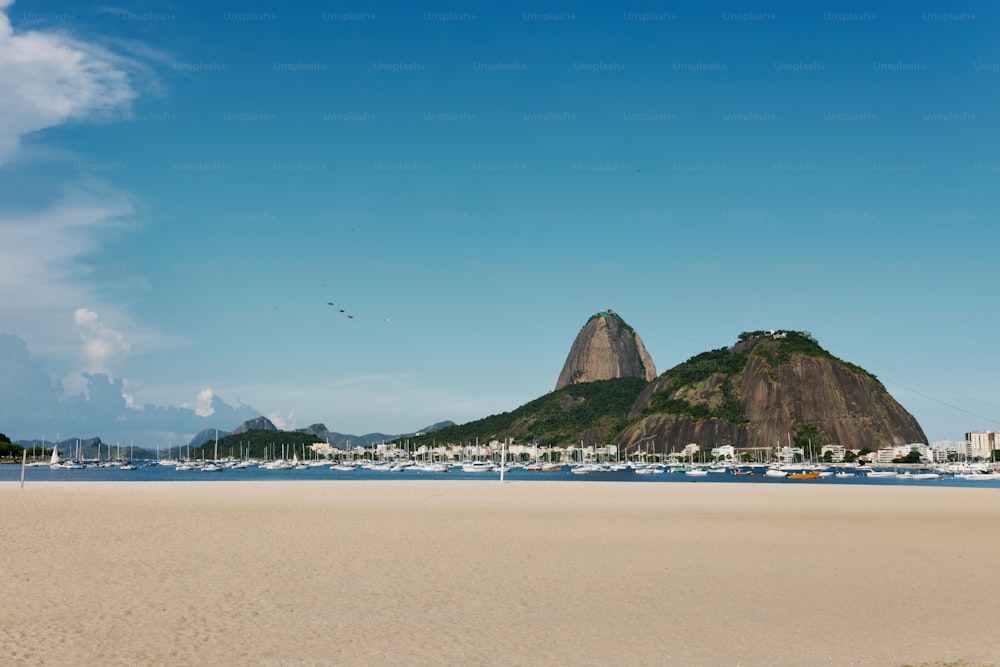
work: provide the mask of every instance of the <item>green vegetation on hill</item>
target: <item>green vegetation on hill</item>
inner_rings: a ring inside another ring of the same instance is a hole
[[[884,390],[876,378],[860,367],[837,358],[822,347],[807,331],[753,331],[740,333],[738,344],[730,348],[720,348],[699,354],[660,375],[660,385],[644,410],[645,415],[662,414],[686,417],[698,422],[714,418],[740,424],[748,421],[734,388],[751,354],[765,359],[769,368],[768,374],[773,381],[777,380],[776,369],[791,362],[794,356],[805,356],[829,360],[857,373],[870,378]],[[804,445],[812,438],[813,445],[822,440],[821,434],[803,431],[800,435]]]
[[[724,419],[734,423],[745,423],[747,419],[733,390],[732,380],[745,366],[747,355],[735,352],[733,348],[720,348],[697,355],[667,371],[661,377],[668,378],[667,385],[651,397],[645,414],[669,414],[686,416],[698,421],[713,418]],[[717,374],[721,374],[722,379],[719,389],[723,399],[722,404],[714,408],[680,399],[671,398],[674,393],[683,388],[692,386],[710,379]]]
[[[293,452],[297,452],[299,456],[303,457],[303,448],[318,442],[316,435],[308,433],[262,430],[254,430],[238,434],[233,434],[218,438],[218,454],[220,458],[232,456],[236,458],[245,457],[263,459],[269,459],[275,456],[281,457],[283,448],[289,459]],[[209,460],[214,458],[216,449],[215,439],[189,449],[191,458],[197,460],[203,459]],[[183,457],[187,456],[187,447],[173,450],[172,454]]]
[[[830,360],[840,364],[854,372],[872,379],[882,390],[886,389],[876,377],[861,367],[838,358],[825,349],[808,333],[796,331],[782,331],[777,333],[784,335],[780,338],[773,338],[765,331],[741,332],[740,341],[753,340],[759,341],[753,347],[751,353],[767,358],[772,369],[778,366],[789,363],[793,355],[802,355]],[[770,344],[758,344],[772,340]]]
[[[822,347],[809,335],[802,332],[790,331],[784,331],[776,332],[779,337],[773,337],[767,332],[757,331],[755,332],[745,332],[740,335],[740,340],[753,340],[754,343],[750,353],[767,359],[772,369],[790,362],[793,355],[800,355],[831,360],[843,363]]]
[[[621,431],[627,423],[627,416],[637,396],[647,383],[643,378],[619,378],[571,385],[552,392],[510,411],[464,424],[452,426],[412,439],[418,445],[436,443],[459,443],[512,437],[521,442],[538,442],[542,444],[571,444],[580,440],[584,432],[594,429],[606,441]]]

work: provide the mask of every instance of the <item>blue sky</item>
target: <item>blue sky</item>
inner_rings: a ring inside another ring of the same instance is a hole
[[[0,333],[0,429],[17,438],[68,435],[174,442],[204,427],[229,428],[260,412],[288,429],[321,422],[338,432],[407,432],[444,418],[461,422],[510,409],[551,390],[573,338],[592,312],[611,306],[638,330],[661,372],[704,350],[731,344],[741,331],[765,328],[809,329],[831,352],[872,370],[935,440],[1000,426],[1000,363],[994,351],[997,327],[1000,64],[998,9],[991,3],[642,3],[617,7],[580,3],[335,3],[289,7],[276,3],[122,3],[0,2]]]

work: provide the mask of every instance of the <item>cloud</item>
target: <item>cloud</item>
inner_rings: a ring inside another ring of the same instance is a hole
[[[0,279],[0,303],[4,304],[4,326],[29,340],[33,349],[52,359],[71,388],[81,390],[85,384],[79,375],[66,375],[78,369],[80,332],[74,314],[81,307],[101,314],[103,325],[123,338],[117,342],[109,332],[85,331],[85,372],[110,372],[129,348],[153,349],[177,345],[177,340],[137,323],[115,297],[128,290],[129,299],[147,289],[146,281],[135,275],[126,275],[126,264],[103,258],[112,240],[141,227],[142,206],[135,198],[111,184],[104,175],[82,167],[92,164],[88,158],[36,142],[24,142],[27,135],[71,121],[90,120],[124,109],[137,94],[134,78],[147,90],[148,70],[139,57],[119,55],[104,46],[50,30],[15,30],[10,23],[11,1],[0,0]],[[116,50],[130,50],[118,43]]]
[[[80,392],[63,397],[63,385],[46,370],[47,360],[32,357],[27,344],[17,335],[0,332],[0,430],[15,439],[41,438],[43,434],[51,438],[57,431],[63,436],[100,437],[107,442],[132,441],[139,445],[152,447],[156,442],[179,442],[206,428],[217,427],[224,430],[231,430],[246,420],[257,417],[260,413],[245,405],[229,406],[210,387],[198,393],[198,406],[159,406],[148,404],[139,409],[134,406],[123,378],[113,378],[105,373],[83,373],[79,375],[85,384]]]
[[[0,98],[0,162],[15,154],[22,136],[75,119],[91,119],[127,105],[137,94],[128,81],[129,60],[96,44],[76,39],[66,34],[33,30],[14,31],[9,18],[10,0],[0,0],[0,90],[5,91]]]
[[[83,342],[84,370],[89,373],[110,373],[112,368],[120,366],[131,349],[129,344],[121,333],[112,329],[101,322],[98,314],[85,308],[79,308],[74,313],[74,322],[80,330],[80,335]]]
[[[178,341],[137,323],[125,307],[113,303],[123,289],[145,288],[144,280],[125,274],[124,264],[105,263],[101,272],[95,269],[112,238],[137,226],[135,214],[143,208],[134,198],[112,185],[88,159],[35,140],[40,131],[67,123],[119,118],[139,93],[157,87],[147,62],[166,62],[166,55],[139,42],[111,38],[81,39],[63,30],[14,29],[10,19],[11,0],[0,0],[0,185],[0,298],[5,328],[18,334],[0,334],[0,424],[17,437],[39,437],[39,430],[148,441],[152,438],[175,439],[213,425],[227,430],[259,414],[247,405],[229,406],[210,389],[200,392],[195,407],[136,405],[132,384],[122,376],[130,354],[175,345]],[[32,359],[26,339],[46,356]]]
[[[286,415],[283,415],[279,412],[275,411],[267,414],[266,416],[279,430],[285,430],[294,429],[296,422],[294,412],[290,412]]]
[[[211,416],[215,411],[213,405],[214,393],[212,388],[206,388],[198,393],[194,407],[194,412],[199,416],[204,417]]]
[[[13,29],[10,19],[11,0],[0,0],[0,165],[7,165],[0,180],[0,303],[4,304],[5,324],[31,340],[33,346],[66,361],[78,353],[71,320],[74,310],[82,306],[101,311],[107,320],[126,324],[129,319],[123,311],[98,298],[84,258],[96,256],[105,246],[110,236],[124,229],[123,219],[137,210],[133,199],[94,174],[82,172],[70,163],[72,156],[35,144],[28,150],[19,147],[26,135],[73,120],[89,120],[127,106],[137,94],[129,82],[129,71],[136,71],[135,60],[115,54],[100,45],[75,38],[63,32]]]
[[[34,429],[45,428],[44,418],[54,412],[58,403],[57,398],[62,389],[61,385],[56,384],[45,370],[44,362],[31,358],[27,344],[18,336],[7,333],[0,333],[0,418],[8,433],[12,430],[10,419],[31,423]]]

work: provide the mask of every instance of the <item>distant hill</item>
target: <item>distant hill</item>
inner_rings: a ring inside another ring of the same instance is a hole
[[[341,449],[358,446],[367,446],[387,442],[394,439],[395,435],[380,433],[372,433],[361,435],[344,434],[330,431],[321,423],[303,429],[299,429],[295,432],[314,435],[317,442],[327,442],[333,447]]]
[[[188,442],[191,447],[196,447],[210,441],[214,442],[216,437],[222,438],[229,434],[229,432],[213,428],[204,429],[198,433]]]
[[[49,458],[55,443],[58,447],[59,458],[66,459],[76,458],[96,460],[100,455],[101,460],[115,459],[119,458],[152,459],[156,457],[156,451],[140,447],[135,447],[129,443],[103,443],[100,437],[84,438],[65,438],[56,443],[51,441],[33,440],[20,440],[15,443],[28,450],[28,458]]]
[[[417,444],[473,442],[477,439],[484,443],[492,439],[514,438],[518,442],[536,442],[542,445],[599,444],[611,441],[627,426],[629,413],[636,399],[647,383],[643,378],[624,377],[614,379],[572,384],[538,398],[514,410],[459,425],[448,426],[414,439]]]
[[[397,437],[413,437],[419,434],[423,435],[424,434],[436,432],[448,427],[456,425],[454,421],[447,420],[446,421],[438,422],[429,426],[422,428],[413,433],[409,433]]]
[[[245,421],[233,430],[231,434],[240,434],[252,431],[277,431],[279,430],[267,417],[259,416],[258,417]]]
[[[319,442],[328,442],[331,446],[342,449],[358,446],[365,446],[398,440],[402,438],[412,438],[418,433],[426,434],[454,425],[453,421],[443,421],[407,434],[370,433],[362,435],[345,434],[329,431],[325,425],[321,423],[312,425],[303,429],[297,429],[297,432],[315,435]]]

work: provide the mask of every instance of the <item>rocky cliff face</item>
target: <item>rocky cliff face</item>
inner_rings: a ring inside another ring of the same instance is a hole
[[[556,390],[573,384],[626,377],[638,377],[649,381],[656,377],[655,366],[637,333],[616,314],[609,310],[595,314],[589,319],[575,339],[556,384]]]
[[[799,447],[811,443],[817,453],[824,444],[838,444],[850,449],[889,447],[911,443],[927,443],[926,436],[912,415],[893,399],[878,380],[860,368],[833,357],[808,336],[792,332],[760,332],[745,335],[736,346],[699,355],[665,373],[639,395],[629,417],[637,420],[621,434],[619,445],[650,437],[658,451],[678,451],[690,442],[706,447],[728,444],[738,448],[786,446],[790,440]]]
[[[278,431],[277,427],[267,418],[263,416],[258,417],[244,422],[234,429],[231,434],[240,434],[245,432],[258,430],[273,431]]]

